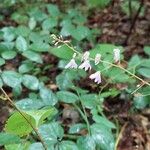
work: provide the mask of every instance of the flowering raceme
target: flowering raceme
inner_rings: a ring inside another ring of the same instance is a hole
[[[72,58],[69,63],[64,67],[67,68],[73,68],[78,69],[76,68],[84,69],[86,71],[91,70],[90,58],[89,59],[90,54],[87,50],[83,55],[81,59],[81,63],[82,62],[79,66],[79,68],[75,61],[76,54],[75,52]],[[89,76],[89,77],[92,81],[93,79],[95,83],[100,84],[102,82],[101,79],[101,73],[102,72],[98,71],[94,73]],[[115,63],[120,62],[120,49],[117,49],[117,48],[113,50],[114,58]],[[101,54],[97,53],[99,54],[96,54],[94,61],[95,65],[97,65],[101,62],[99,61],[103,61],[101,59]]]

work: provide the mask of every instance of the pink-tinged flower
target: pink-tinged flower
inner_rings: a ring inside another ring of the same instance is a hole
[[[115,49],[113,50],[114,54],[114,60],[115,62],[119,62],[120,60],[120,49]]]
[[[98,71],[95,73],[90,75],[89,78],[93,80],[95,81],[93,82],[97,82],[95,83],[99,84],[101,83],[101,75],[100,71]]]
[[[89,58],[90,53],[87,51],[83,54],[83,55],[81,59],[81,62],[88,60]]]
[[[96,54],[95,59],[95,65],[98,65],[100,62],[101,58],[101,54]]]
[[[86,72],[88,69],[91,70],[91,66],[89,60],[85,60],[79,67],[80,69],[84,69]]]
[[[74,58],[76,57],[76,52],[75,54],[74,52],[73,57],[70,61],[65,67],[66,69],[69,68],[75,68],[75,70],[78,66],[76,63]]]

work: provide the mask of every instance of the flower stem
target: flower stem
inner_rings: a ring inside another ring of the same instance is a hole
[[[26,117],[22,111],[15,105],[13,101],[8,95],[2,87],[0,89],[5,96],[6,98],[9,102],[20,114],[27,122],[31,127],[33,129],[37,136],[44,148],[44,150],[47,150],[47,147],[39,133],[37,128],[35,128],[32,124]]]

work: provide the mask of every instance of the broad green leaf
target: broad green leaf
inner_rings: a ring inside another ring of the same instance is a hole
[[[58,149],[61,150],[79,150],[77,146],[74,142],[70,141],[63,141],[59,144],[58,148],[59,147]]]
[[[29,62],[26,62],[19,66],[19,69],[18,69],[20,73],[26,73],[30,71],[34,68],[34,66],[32,62],[28,61]]]
[[[22,87],[23,86],[19,85],[15,87],[14,87],[12,92],[15,98],[16,97],[17,97],[21,95],[22,93]]]
[[[30,145],[30,142],[23,142],[25,143],[15,144],[5,145],[5,150],[28,150]]]
[[[0,58],[0,66],[4,65],[5,64],[5,60],[2,58]]]
[[[57,98],[53,92],[49,89],[43,86],[41,86],[40,89],[40,96],[42,99],[45,105],[50,106],[54,106],[57,102],[58,101]]]
[[[29,59],[29,60],[39,63],[43,63],[43,61],[40,54],[37,53],[29,50],[25,51],[24,51],[22,55]]]
[[[19,143],[21,141],[19,137],[16,135],[2,132],[0,134],[0,146],[4,145],[11,144]]]
[[[57,6],[58,5],[49,4],[48,6],[47,4],[47,9],[48,11],[52,17],[58,17],[60,14],[60,12]]]
[[[33,30],[36,26],[36,21],[32,16],[29,20],[28,25],[31,30]]]
[[[34,51],[41,52],[47,52],[50,48],[49,44],[45,43],[40,41],[41,42],[34,42],[34,43],[30,45],[30,49]]]
[[[63,25],[63,26],[60,33],[62,36],[70,36],[71,35],[73,30],[75,30],[74,24],[73,26],[70,22],[69,24],[67,24]]]
[[[42,100],[34,98],[30,99],[32,98],[24,98],[26,99],[22,99],[16,102],[16,106],[21,109],[24,110],[36,110],[43,107],[44,105],[42,102]]]
[[[44,150],[44,149],[41,143],[39,142],[35,143],[34,143],[30,145],[29,150]]]
[[[26,37],[29,35],[30,31],[30,29],[28,27],[24,26],[18,26],[16,29],[15,33],[19,36]]]
[[[29,75],[24,75],[22,79],[22,82],[25,87],[32,90],[37,90],[39,87],[39,81],[35,76]]]
[[[57,123],[59,122],[50,122],[52,123],[42,125],[41,127],[40,125],[39,132],[40,134],[45,142],[46,142],[47,146],[47,147],[51,146],[55,144],[63,138],[64,133],[63,128]]]
[[[74,103],[78,100],[78,96],[73,93],[66,91],[59,91],[58,93],[57,91],[57,95],[58,99],[62,102],[69,103]]]
[[[3,39],[6,41],[10,42],[14,40],[15,36],[15,32],[13,31],[15,31],[13,27],[4,27],[4,29],[3,27],[1,31],[5,34],[3,34]]]
[[[59,88],[59,89],[64,90],[69,89],[67,88],[73,87],[72,79],[69,74],[69,73],[64,72],[60,74],[56,77],[56,82]]]
[[[43,31],[44,30],[49,30],[57,26],[58,22],[57,22],[56,18],[47,18],[42,24]]]
[[[115,129],[116,128],[115,124],[110,121],[106,118],[102,117],[98,115],[93,115],[93,120],[97,123],[103,124],[105,126],[111,129]]]
[[[5,51],[1,53],[1,55],[4,59],[9,60],[9,59],[13,59],[17,54],[16,52],[11,50],[12,51]]]
[[[97,106],[97,102],[98,96],[95,94],[85,94],[81,95],[81,100],[84,106],[89,109],[95,108]]]
[[[24,37],[20,36],[18,36],[16,40],[16,48],[20,51],[22,52],[27,50],[28,46],[26,41]]]
[[[26,114],[27,114],[32,117],[35,121],[36,123],[36,127],[39,127],[47,117],[51,117],[52,118],[54,114],[55,116],[56,110],[56,109],[52,107],[51,108],[38,110],[26,111],[25,110]]]
[[[147,78],[150,78],[150,68],[140,68],[139,70],[138,68],[138,73],[143,76]]]
[[[150,46],[144,46],[144,52],[150,56]]]
[[[132,70],[130,69],[134,70],[137,66],[141,64],[142,62],[141,58],[137,55],[134,55],[130,60],[128,64],[128,69],[129,69]]]
[[[109,129],[103,125],[101,124],[93,124],[91,127],[91,131],[92,137],[95,143],[96,143],[96,147],[102,150],[113,150],[114,148],[114,143],[115,145],[114,140],[114,139],[113,135]]]
[[[89,28],[83,26],[79,26],[74,30],[73,30],[71,34],[73,37],[74,38],[79,41],[80,41],[85,38],[88,37],[89,33],[90,35],[90,31]]]
[[[73,54],[74,53],[72,49],[71,49],[65,45],[61,45],[61,46],[54,48],[50,49],[50,51],[49,52],[58,57],[64,59],[71,59]]]
[[[87,0],[87,3],[89,7],[98,7],[103,8],[107,6],[111,1],[112,0]]]
[[[86,127],[86,124],[80,123],[76,124],[75,124],[70,127],[69,132],[71,134],[79,133],[82,129],[86,129],[87,125]]]
[[[149,97],[147,96],[135,96],[134,99],[134,105],[137,109],[141,109],[145,108],[149,103],[150,105]]]
[[[22,81],[22,76],[18,73],[14,71],[3,71],[2,74],[2,78],[4,82],[4,83],[13,88],[14,88],[20,85]]]
[[[23,112],[22,112],[24,115],[26,117],[26,119],[19,113],[20,112],[15,112],[7,121],[6,125],[5,123],[5,128],[6,132],[21,136],[28,135],[33,130],[30,125],[27,121],[28,120],[25,120],[28,119],[33,126],[35,126],[35,122],[32,117],[28,115]]]
[[[83,136],[79,138],[78,137],[77,143],[79,150],[95,150],[96,146],[96,145],[92,137],[90,136],[84,136],[86,137]]]

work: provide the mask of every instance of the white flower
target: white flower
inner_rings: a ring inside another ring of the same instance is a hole
[[[101,75],[100,71],[98,71],[95,73],[90,75],[89,78],[93,80],[94,78],[94,82],[96,82],[98,84],[102,83],[101,82]]]
[[[101,58],[101,54],[96,54],[95,59],[95,65],[98,65],[100,62]]]
[[[75,68],[75,70],[78,66],[76,63],[74,58],[76,57],[76,52],[75,54],[74,52],[73,57],[70,61],[65,67],[66,69],[69,68]]]
[[[119,62],[120,60],[120,49],[115,49],[113,50],[114,54],[114,60],[115,62]]]
[[[81,59],[81,62],[88,60],[89,58],[90,53],[87,51],[83,54],[83,55]]]
[[[85,60],[79,67],[81,69],[85,69],[86,72],[89,68],[91,71],[91,66],[89,60]]]

